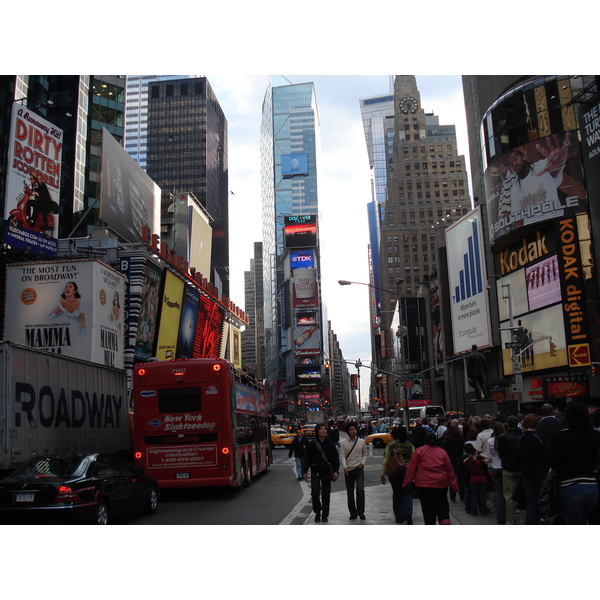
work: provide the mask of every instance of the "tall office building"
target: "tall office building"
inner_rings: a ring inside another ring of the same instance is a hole
[[[403,380],[414,380],[431,366],[427,339],[431,337],[426,328],[426,310],[424,298],[420,296],[420,285],[424,280],[437,278],[438,270],[438,241],[436,233],[471,210],[464,156],[458,154],[455,125],[440,125],[438,116],[426,114],[422,108],[415,75],[399,75],[394,80],[394,114],[393,127],[386,132],[387,140],[393,140],[393,152],[388,165],[388,190],[384,217],[381,221],[380,252],[380,284],[382,288],[393,290],[393,294],[382,294],[381,328],[382,336],[381,364],[385,370],[400,373]],[[396,380],[384,382],[379,391],[381,400],[387,410],[400,400]],[[423,388],[421,399],[431,398],[430,391]],[[421,386],[430,386],[429,377],[419,382]],[[398,298],[401,299],[401,320],[398,316]],[[409,400],[416,398],[412,390],[408,396]],[[391,356],[395,356],[395,362],[387,364]]]
[[[125,139],[124,146],[127,151],[142,169],[146,170],[147,154],[147,132],[148,110],[148,86],[150,82],[184,78],[183,76],[169,75],[128,75],[126,85],[125,124]]]
[[[242,333],[242,354],[244,363],[259,380],[264,379],[264,324],[263,313],[264,309],[263,278],[263,261],[262,242],[254,242],[254,256],[251,260],[250,270],[244,272],[245,303],[244,310],[247,316],[249,324]]]
[[[212,230],[212,248],[210,280],[224,295],[229,296],[228,159],[228,126],[223,112],[207,79],[202,77],[150,82],[148,88],[148,116],[146,172],[162,190],[161,220],[168,221],[173,200],[172,194],[191,193],[208,214]]]
[[[293,84],[282,78],[274,78],[270,81],[264,98],[261,127],[261,178],[264,278],[265,377],[272,382],[286,380],[289,388],[293,385],[294,362],[300,358],[293,339],[296,329],[293,322],[294,289],[290,282],[290,265],[286,261],[286,248],[284,242],[285,219],[306,215],[309,228],[315,223],[318,210],[317,173],[319,145],[319,116],[313,83]],[[311,246],[308,250],[314,267],[318,274],[318,248]],[[321,354],[324,341],[320,322],[314,335],[320,335],[319,348],[315,349],[316,355]],[[304,356],[309,362],[314,358]]]
[[[380,253],[381,282],[385,288],[397,289],[397,279],[402,278],[401,290],[403,295],[409,297],[415,295],[419,282],[436,272],[434,226],[448,224],[471,209],[465,160],[464,156],[458,154],[455,125],[439,125],[439,118],[432,114],[426,114],[422,108],[415,76],[395,76],[395,106],[393,158],[388,175],[388,194],[385,217],[382,222]]]
[[[372,197],[371,201],[367,206],[369,229],[369,263],[370,279],[369,283],[374,287],[369,288],[372,356],[375,363],[381,347],[380,341],[379,326],[381,315],[381,302],[379,260],[380,236],[380,228],[381,222],[385,215],[385,205],[387,194],[387,180],[388,160],[392,159],[393,139],[394,99],[393,93],[359,99],[371,175],[371,187]],[[376,372],[372,370],[371,375],[375,380]]]

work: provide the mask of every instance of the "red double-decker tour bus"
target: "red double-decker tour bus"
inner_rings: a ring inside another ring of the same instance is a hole
[[[133,426],[134,455],[136,464],[155,476],[161,488],[224,486],[247,487],[254,476],[267,469],[271,461],[269,416],[264,389],[254,380],[236,369],[225,359],[195,359],[164,361],[138,364],[134,369],[133,385],[134,401]]]

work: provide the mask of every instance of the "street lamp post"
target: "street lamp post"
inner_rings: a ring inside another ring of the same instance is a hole
[[[381,288],[374,285],[362,282],[349,281],[345,280],[338,280],[339,285],[344,286],[355,284],[362,285],[385,292],[389,294],[395,294],[392,290]],[[401,328],[403,322],[402,318],[400,285],[405,281],[401,278],[397,278],[396,282],[398,286],[397,294],[398,300],[398,307],[399,321]],[[405,396],[402,399],[404,423],[408,430],[409,423],[408,403]],[[405,350],[403,342],[400,348],[401,348],[401,360],[403,372],[404,377],[405,360],[404,355]],[[401,383],[403,383],[403,379],[400,379]],[[400,396],[403,396],[402,391]]]
[[[363,366],[361,361],[360,358],[356,360],[355,366],[357,370],[357,377],[358,399],[358,410],[357,414],[361,415],[360,414],[360,412],[362,408],[361,399],[360,377],[360,368]]]

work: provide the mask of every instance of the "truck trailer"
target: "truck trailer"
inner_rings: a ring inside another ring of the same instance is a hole
[[[124,370],[67,357],[55,353],[33,349],[6,341],[0,341],[0,477],[7,475],[23,462],[36,455],[59,452],[97,452],[106,451],[129,452],[131,448],[129,421],[129,407],[126,374]]]

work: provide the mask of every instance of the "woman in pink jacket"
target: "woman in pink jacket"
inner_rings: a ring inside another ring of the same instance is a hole
[[[441,524],[450,524],[450,515],[447,495],[449,486],[458,492],[459,488],[453,467],[447,453],[442,448],[437,446],[437,437],[434,432],[427,435],[426,444],[416,449],[408,466],[404,480],[403,487],[414,481],[419,496],[425,525],[436,525],[436,520]]]

